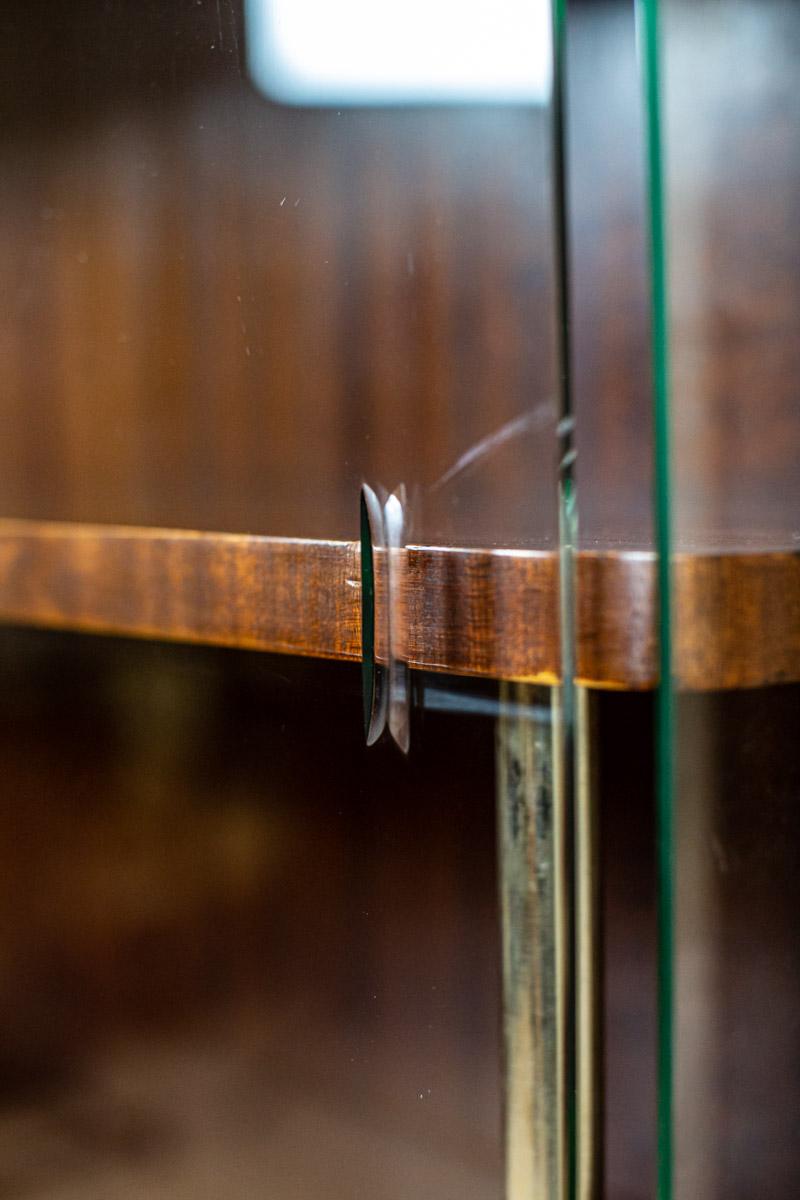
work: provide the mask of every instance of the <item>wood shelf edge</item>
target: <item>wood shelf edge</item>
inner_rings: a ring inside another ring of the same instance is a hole
[[[218,645],[352,661],[360,661],[360,560],[358,543],[112,526],[0,519],[0,620],[6,623]],[[502,551],[411,546],[408,550],[406,606],[409,662],[413,668],[455,674],[550,683],[558,680],[558,560],[555,552]],[[675,557],[676,683],[689,690],[718,690],[800,680],[800,554],[750,551],[742,554],[680,554]],[[577,676],[581,683],[594,688],[649,689],[657,684],[657,600],[655,556],[641,551],[586,551],[577,554]]]

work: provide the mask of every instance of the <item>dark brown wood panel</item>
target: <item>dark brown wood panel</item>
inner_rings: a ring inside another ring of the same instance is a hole
[[[271,652],[349,660],[360,659],[360,553],[357,543],[316,541],[6,520],[0,522],[0,620],[18,623],[251,648]],[[558,557],[552,552],[470,550],[409,546],[405,574],[406,656],[413,668],[484,677],[555,683],[559,676]],[[693,690],[747,687],[800,679],[800,554],[747,553],[676,556],[674,576],[677,612],[676,677],[679,686]],[[657,600],[655,558],[650,552],[581,552],[577,559],[577,678],[587,686],[647,689],[657,683]]]
[[[547,546],[555,541],[555,461],[546,121],[542,108],[291,109],[258,95],[243,69],[244,24],[239,0],[224,4],[221,30],[214,5],[149,0],[133,9],[96,0],[34,9],[14,0],[5,19],[0,105],[8,113],[0,156],[0,266],[10,309],[0,333],[0,507],[2,516],[230,531],[326,539],[356,537],[361,481],[392,487],[401,479],[414,493],[415,537],[440,544]],[[446,482],[442,479],[469,449],[534,409],[533,425]]]
[[[542,108],[289,109],[257,95],[244,71],[242,6],[145,0],[139,5],[10,1],[3,10],[0,82],[0,263],[7,309],[0,333],[0,513],[7,516],[349,539],[357,535],[357,492],[363,479],[392,488],[401,479],[412,493],[417,542],[552,549],[556,540],[548,113]],[[675,452],[676,531],[684,548],[717,549],[734,535],[754,549],[791,549],[800,498],[798,380],[798,104],[792,55],[800,24],[797,6],[738,4],[725,25],[712,6],[672,4],[669,61],[676,104],[670,112]],[[651,431],[641,114],[631,5],[577,6],[571,28],[570,119],[571,212],[580,535],[587,549],[651,547]],[[771,68],[747,90],[725,60],[738,37],[746,61],[748,20],[759,23]],[[454,476],[452,466],[511,422],[515,434]]]

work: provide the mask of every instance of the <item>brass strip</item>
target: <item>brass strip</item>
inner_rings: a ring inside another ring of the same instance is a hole
[[[577,687],[575,737],[576,759],[575,868],[576,980],[575,989],[576,1017],[576,1200],[600,1200],[603,1184],[603,1151],[602,942],[601,895],[599,869],[599,818],[596,779],[596,697],[586,689]]]
[[[566,1200],[568,1181],[565,1098],[565,1057],[567,1052],[566,937],[568,917],[562,866],[565,820],[558,779],[558,689],[536,689],[520,683],[501,684],[501,713],[497,726],[497,813],[504,1003],[505,1094],[504,1127],[506,1200]],[[536,700],[543,692],[547,699],[537,705]]]

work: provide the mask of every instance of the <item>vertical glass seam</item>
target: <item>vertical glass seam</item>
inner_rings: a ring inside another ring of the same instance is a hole
[[[574,552],[577,540],[577,513],[575,487],[574,419],[571,368],[567,158],[566,133],[567,62],[566,57],[567,14],[566,0],[551,0],[552,89],[551,104],[555,307],[559,395],[558,406],[559,620],[561,675],[561,716],[558,759],[563,783],[561,793],[564,806],[563,893],[568,910],[565,914],[563,978],[565,1028],[562,1043],[563,1103],[565,1175],[562,1196],[575,1200],[577,1189],[577,1030],[576,1015],[575,840],[575,683]]]
[[[654,437],[654,499],[659,598],[659,685],[657,697],[656,746],[658,913],[659,964],[658,971],[658,1200],[671,1200],[673,1188],[673,1092],[674,956],[674,870],[673,755],[674,717],[672,669],[672,631],[670,470],[669,369],[668,316],[660,58],[659,0],[639,0],[643,43],[642,59],[646,122],[651,282],[651,323]]]

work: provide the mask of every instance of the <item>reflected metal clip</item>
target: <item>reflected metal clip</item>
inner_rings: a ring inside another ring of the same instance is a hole
[[[406,560],[407,504],[405,487],[401,485],[382,500],[369,485],[363,483],[361,491],[362,675],[365,735],[368,746],[377,742],[387,725],[394,741],[404,753],[408,753],[410,736],[409,708],[410,694],[405,646],[406,604]]]

